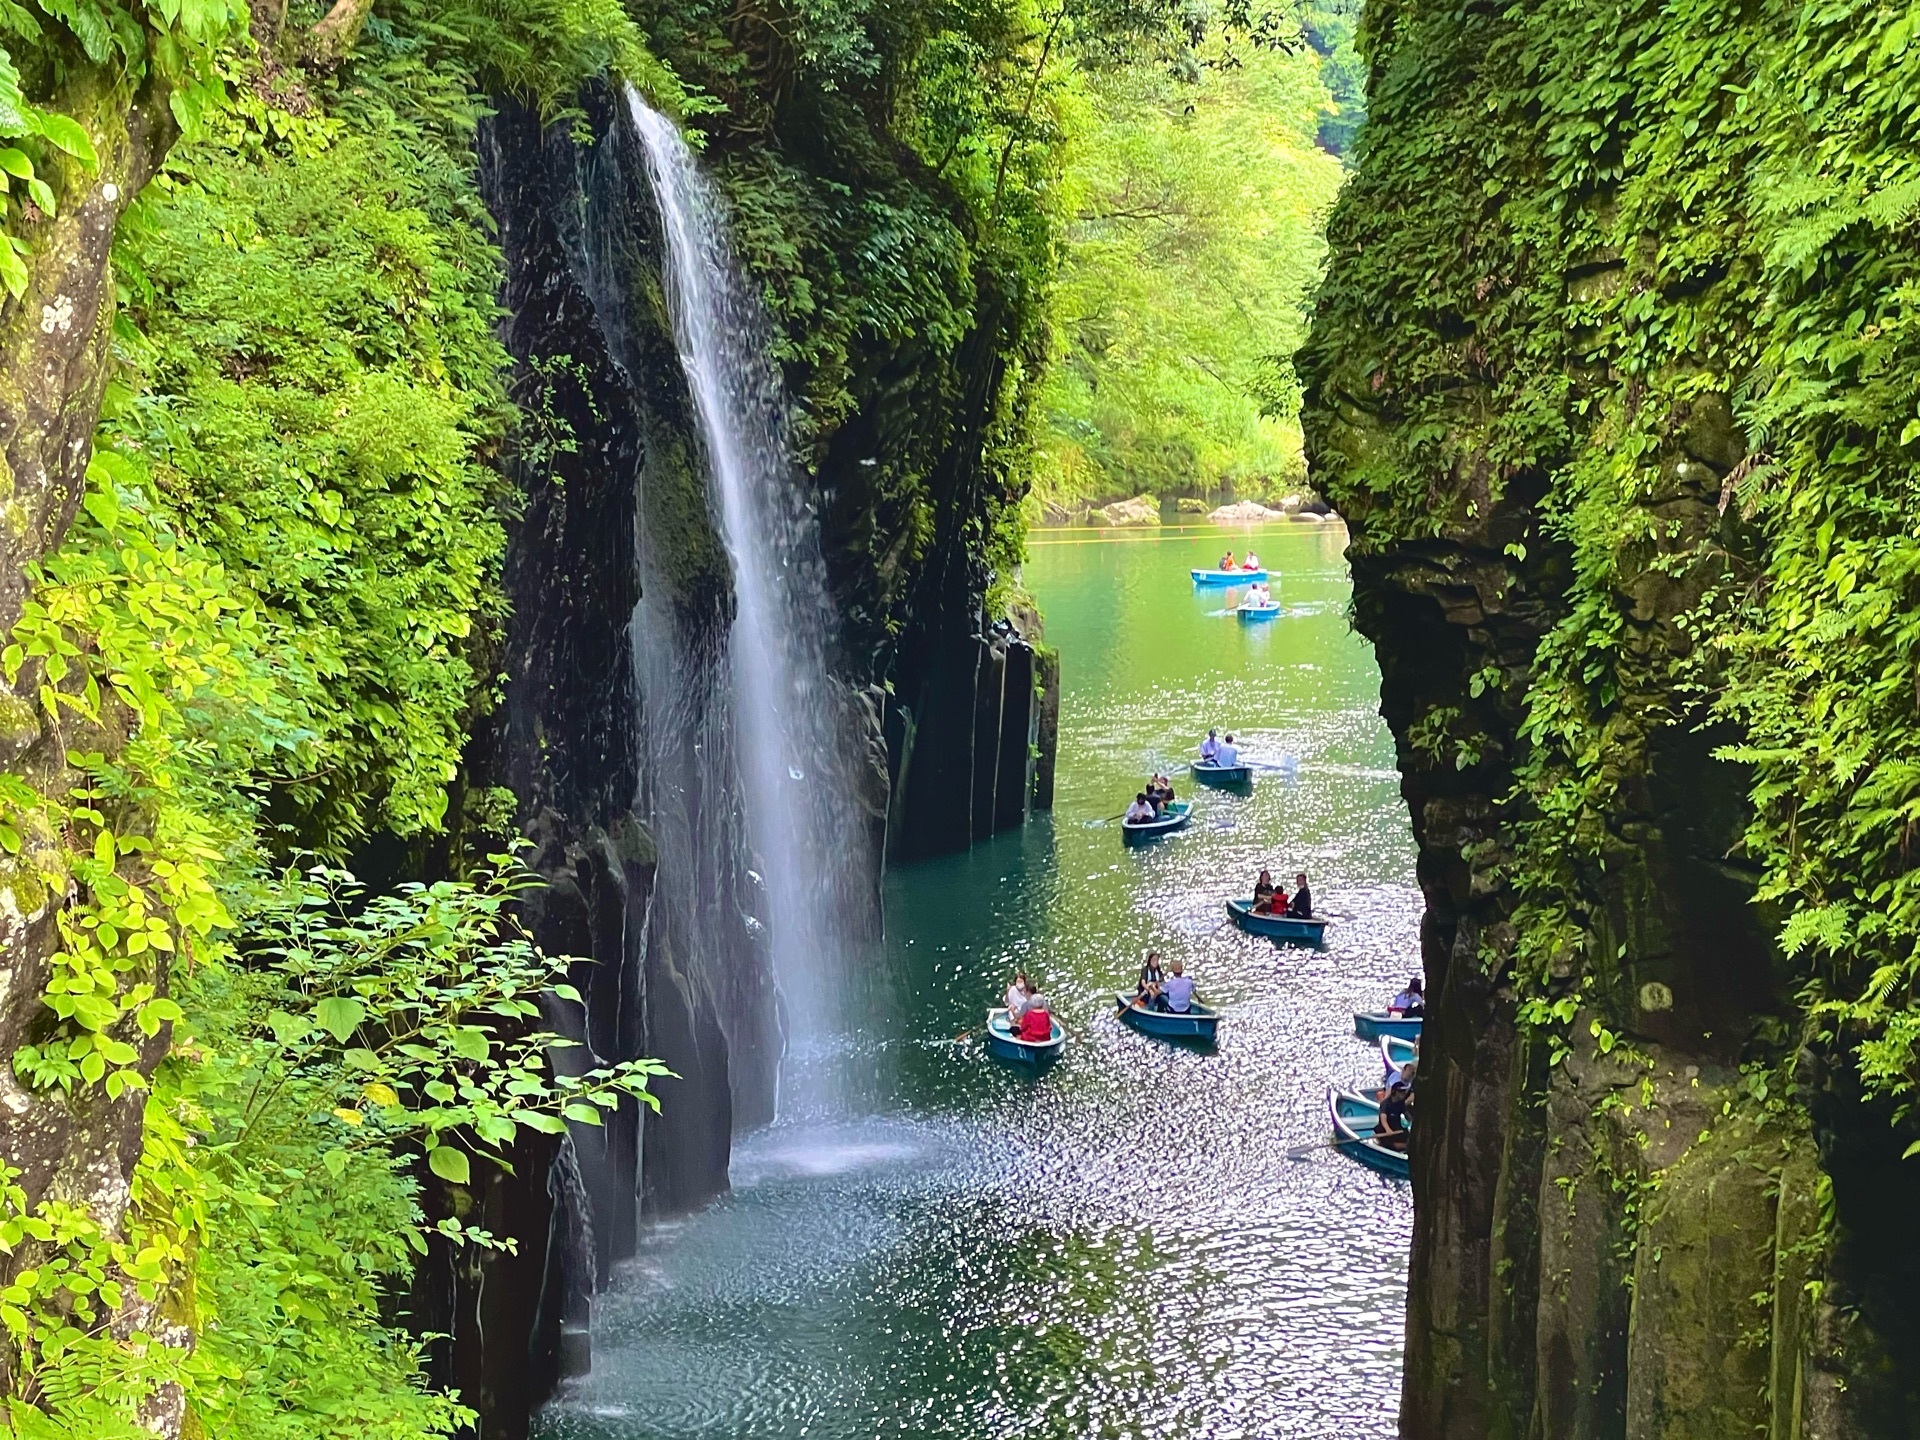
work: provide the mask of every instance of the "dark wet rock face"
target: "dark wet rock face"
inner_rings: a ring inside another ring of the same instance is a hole
[[[742,817],[726,667],[734,598],[687,388],[664,303],[661,234],[642,155],[617,95],[601,89],[583,97],[590,144],[507,102],[480,134],[480,176],[505,258],[504,335],[515,360],[514,397],[528,421],[508,472],[520,496],[505,573],[511,613],[502,642],[505,701],[472,747],[462,793],[470,816],[488,787],[507,786],[545,887],[530,898],[527,918],[546,951],[580,958],[570,976],[586,1005],[550,1000],[549,1025],[584,1044],[559,1062],[584,1065],[651,1055],[675,1073],[657,1084],[658,1113],[625,1106],[604,1129],[521,1146],[511,1175],[490,1171],[471,1197],[477,1223],[519,1242],[516,1255],[434,1254],[414,1288],[416,1322],[435,1333],[435,1369],[481,1412],[485,1436],[519,1436],[560,1377],[585,1363],[593,1293],[632,1250],[643,1218],[693,1209],[725,1191],[732,1135],[772,1119],[782,1039],[780,1006],[760,921],[760,885]],[[1051,735],[1053,657],[1014,634],[982,634],[981,595],[990,577],[968,544],[980,482],[965,447],[987,422],[991,375],[979,386],[979,408],[946,416],[936,532],[917,570],[876,578],[845,486],[825,477],[824,539],[834,592],[859,609],[836,642],[851,730],[868,738],[846,779],[846,801],[868,817],[874,852],[910,855],[953,849],[1026,819],[1037,783],[1034,746]],[[914,388],[904,380],[877,394],[878,415],[855,414],[844,467],[879,444]],[[872,606],[913,597],[899,646],[875,648]]]
[[[1648,233],[1639,246],[1596,246],[1642,178],[1613,157],[1566,190],[1547,184],[1557,97],[1609,60],[1575,43],[1580,7],[1381,7],[1375,15],[1368,130],[1330,229],[1331,267],[1301,371],[1310,391],[1304,419],[1315,480],[1351,526],[1356,626],[1376,645],[1426,902],[1420,958],[1430,993],[1413,1144],[1415,1215],[1401,1431],[1410,1440],[1624,1440],[1765,1435],[1773,1440],[1847,1440],[1920,1434],[1920,1381],[1913,1370],[1915,1261],[1900,1232],[1919,1185],[1889,1116],[1802,1027],[1794,978],[1774,942],[1784,916],[1753,901],[1760,874],[1743,849],[1753,774],[1716,752],[1743,738],[1706,708],[1721,674],[1703,644],[1702,597],[1757,570],[1758,537],[1731,498],[1750,456],[1727,390],[1705,383],[1691,352],[1660,373],[1633,344],[1685,322],[1704,355],[1722,338],[1685,308],[1752,273],[1747,258],[1661,290],[1657,257],[1695,237]],[[1643,48],[1685,28],[1665,12],[1631,8]],[[1640,117],[1626,101],[1596,127],[1627,148]],[[1563,733],[1538,724],[1557,695],[1577,718]],[[1692,151],[1662,157],[1684,179]]]

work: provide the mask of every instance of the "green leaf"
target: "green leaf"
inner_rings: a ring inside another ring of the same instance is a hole
[[[43,113],[39,118],[40,133],[58,149],[80,162],[90,174],[97,174],[99,169],[98,156],[85,129],[70,117],[56,113]]]
[[[349,1165],[349,1157],[346,1151],[339,1149],[332,1149],[322,1153],[322,1162],[327,1171],[337,1180]]]
[[[452,1031],[451,1046],[455,1053],[462,1058],[483,1063],[489,1058],[491,1051],[489,1037],[485,1031],[476,1027],[462,1026]]]
[[[357,999],[335,996],[321,1000],[314,1008],[314,1020],[337,1041],[343,1043],[355,1033],[365,1016],[365,1005]]]
[[[564,1118],[578,1123],[596,1126],[600,1126],[603,1122],[598,1110],[590,1105],[576,1102],[567,1104],[563,1109]]]
[[[451,1183],[464,1185],[470,1183],[470,1166],[468,1157],[463,1151],[451,1146],[437,1146],[428,1152],[428,1165],[434,1174]]]

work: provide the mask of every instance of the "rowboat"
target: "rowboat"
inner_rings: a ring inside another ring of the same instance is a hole
[[[1006,1008],[991,1008],[987,1013],[986,1044],[988,1052],[997,1058],[1037,1070],[1044,1068],[1059,1058],[1064,1051],[1066,1032],[1057,1018],[1052,1020],[1050,1038],[1045,1042],[1028,1041],[1019,1038],[1012,1030]]]
[[[1114,995],[1122,1020],[1141,1033],[1164,1038],[1211,1044],[1215,1041],[1221,1012],[1196,1001],[1192,1002],[1190,1010],[1184,1013],[1154,1010],[1135,1003],[1132,995],[1120,991]]]
[[[1419,1052],[1417,1040],[1383,1032],[1379,1040],[1383,1063],[1388,1073],[1401,1070],[1408,1064],[1417,1060]]]
[[[1249,765],[1224,766],[1197,761],[1190,763],[1190,771],[1196,782],[1216,787],[1233,787],[1251,785],[1253,778],[1253,767]]]
[[[1130,844],[1150,841],[1186,828],[1191,818],[1192,802],[1170,802],[1162,815],[1154,820],[1122,823],[1123,840]]]
[[[1329,1107],[1335,1138],[1334,1148],[1363,1165],[1391,1178],[1410,1179],[1410,1165],[1407,1154],[1389,1148],[1371,1136],[1379,1117],[1379,1105],[1373,1098],[1353,1092],[1329,1089]]]
[[[1381,1036],[1389,1034],[1410,1039],[1418,1038],[1422,1031],[1423,1015],[1393,1015],[1386,1012],[1357,1012],[1354,1017],[1354,1032],[1357,1038],[1366,1041],[1377,1041]]]
[[[1264,569],[1224,571],[1215,569],[1194,569],[1190,572],[1194,583],[1199,586],[1227,586],[1262,581],[1268,578],[1268,572]]]
[[[1235,612],[1243,622],[1255,622],[1272,620],[1278,616],[1282,607],[1278,601],[1268,601],[1264,603],[1244,602],[1236,608]]]
[[[1253,913],[1253,899],[1229,899],[1225,906],[1234,923],[1247,932],[1275,939],[1311,945],[1323,943],[1327,920]]]

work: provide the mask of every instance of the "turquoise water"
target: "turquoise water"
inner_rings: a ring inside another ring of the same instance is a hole
[[[594,1375],[570,1386],[542,1422],[553,1440],[912,1436],[1369,1440],[1394,1433],[1411,1206],[1408,1192],[1325,1150],[1286,1155],[1326,1135],[1325,1086],[1377,1077],[1378,1057],[1350,1035],[1352,1010],[1374,1007],[1410,974],[1421,902],[1371,653],[1345,620],[1348,583],[1337,526],[1287,525],[1256,536],[1286,613],[1258,627],[1221,613],[1227,592],[1195,590],[1186,571],[1219,558],[1221,532],[1038,532],[1025,573],[1064,660],[1056,811],[964,856],[898,869],[887,880],[888,941],[852,997],[861,1023],[829,1058],[851,1098],[838,1108],[785,1120],[737,1145],[731,1196],[696,1216],[651,1228],[612,1292],[597,1301]],[[1174,770],[1210,723],[1236,730],[1244,755],[1266,766],[1249,796],[1203,791],[1189,832],[1130,852],[1111,821],[1152,768]],[[1204,997],[1228,1011],[1217,1053],[1197,1053],[1140,1037],[1116,1022],[1103,996],[1131,975],[1147,945],[1184,958]],[[1036,975],[1072,1035],[1064,1061],[1037,1081],[993,1062],[969,1036],[1016,966]],[[1281,947],[1222,925],[1224,898],[1247,890],[1259,867],[1311,873],[1320,912],[1336,916],[1323,951]]]

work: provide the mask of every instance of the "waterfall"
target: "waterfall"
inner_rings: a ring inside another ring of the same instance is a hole
[[[666,294],[675,338],[704,443],[711,497],[732,568],[735,608],[729,639],[730,704],[748,837],[761,871],[757,918],[769,930],[772,959],[786,1014],[788,1062],[780,1080],[782,1111],[832,1099],[830,1067],[821,1062],[845,1028],[837,1001],[848,978],[846,961],[864,935],[876,870],[869,839],[846,789],[855,740],[843,690],[828,675],[825,649],[836,625],[814,516],[788,452],[785,397],[769,353],[767,317],[742,284],[718,192],[700,171],[678,128],[629,90],[626,96],[643,149],[665,239]]]

